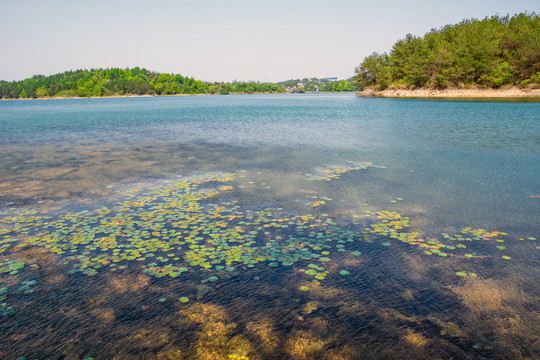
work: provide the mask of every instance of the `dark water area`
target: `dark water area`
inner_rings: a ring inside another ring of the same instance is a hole
[[[16,101],[0,101],[0,359],[531,359],[540,357],[539,247],[540,223],[540,103],[359,98],[353,95],[297,94]]]

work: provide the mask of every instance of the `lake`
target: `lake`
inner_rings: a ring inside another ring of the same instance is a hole
[[[268,95],[198,96],[12,101],[0,101],[0,320],[1,326],[0,357],[7,359],[448,359],[530,359],[540,357],[540,263],[540,102],[361,98],[351,94],[282,94]]]

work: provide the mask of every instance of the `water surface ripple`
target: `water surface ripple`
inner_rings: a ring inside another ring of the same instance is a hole
[[[540,357],[539,247],[540,223],[540,103],[361,98],[350,94],[195,96],[20,101],[0,101],[0,288],[1,358],[10,359],[455,359],[530,359]]]

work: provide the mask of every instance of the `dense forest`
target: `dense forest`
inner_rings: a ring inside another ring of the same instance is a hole
[[[535,14],[520,13],[512,17],[508,16],[502,17],[498,16],[488,17],[481,20],[465,20],[458,24],[445,26],[440,29],[433,29],[422,37],[409,35],[395,43],[389,53],[374,53],[364,59],[356,69],[356,85],[360,88],[372,88],[383,90],[390,87],[401,88],[450,88],[477,87],[498,88],[503,86],[540,87],[540,17]]]
[[[160,73],[152,72],[142,68],[136,67],[132,69],[122,69],[118,68],[68,71],[63,73],[50,76],[36,75],[28,79],[10,82],[0,81],[0,98],[14,99],[19,98],[64,97],[94,97],[124,95],[163,95],[186,94],[218,94],[241,93],[278,93],[285,92],[284,87],[276,84],[252,82],[214,83],[205,82],[176,74]]]
[[[291,80],[278,83],[241,82],[235,81],[231,83],[211,83],[175,74],[151,72],[143,68],[136,67],[131,69],[122,69],[118,68],[69,71],[49,76],[39,75],[20,81],[0,81],[0,98],[6,99],[56,97],[93,97],[139,95],[211,94],[228,94],[241,93],[245,94],[260,93],[281,93],[286,92],[288,88],[302,83],[301,92],[319,91],[324,92],[333,92],[356,91],[353,79],[338,81],[319,81],[315,79]]]

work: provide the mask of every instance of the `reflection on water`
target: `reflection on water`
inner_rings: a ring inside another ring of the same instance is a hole
[[[214,97],[147,99],[130,109],[128,101],[91,100],[87,103],[27,102],[26,112],[80,121],[88,109],[95,139],[73,142],[81,128],[74,127],[45,139],[34,133],[38,146],[14,135],[0,145],[2,215],[0,222],[0,320],[2,328],[1,358],[52,359],[309,359],[404,358],[523,359],[539,357],[538,216],[537,186],[538,150],[532,135],[539,124],[523,133],[521,145],[510,148],[503,141],[495,147],[474,137],[506,138],[499,130],[485,126],[499,113],[509,137],[524,126],[521,122],[506,128],[504,115],[511,112],[530,125],[538,116],[527,107],[537,104],[480,104],[409,101],[335,96],[287,97]],[[478,116],[459,137],[450,130],[458,121],[460,107],[462,115],[473,109]],[[125,133],[126,142],[115,143],[120,134],[97,124],[107,115],[120,127],[136,126]],[[445,118],[446,145],[427,114]],[[184,127],[194,126],[199,140],[180,136]],[[342,126],[325,133],[331,113]],[[169,118],[174,116],[194,118],[173,124]],[[423,125],[395,114],[411,114]],[[39,127],[26,118],[25,128]],[[25,117],[11,108],[13,119]],[[123,118],[126,114],[134,115],[133,123]],[[463,139],[473,128],[479,133]],[[55,129],[64,123],[55,119]]]

